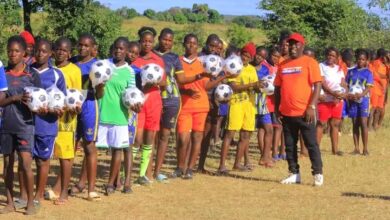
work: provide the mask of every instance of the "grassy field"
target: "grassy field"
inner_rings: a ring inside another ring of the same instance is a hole
[[[325,183],[323,187],[317,188],[312,187],[312,177],[310,173],[310,163],[308,158],[300,158],[302,178],[303,183],[299,185],[282,185],[278,182],[287,174],[287,162],[279,161],[274,169],[267,169],[257,166],[253,172],[245,173],[232,172],[229,177],[219,177],[211,175],[196,174],[194,180],[170,180],[169,184],[155,183],[148,187],[133,186],[134,193],[130,195],[124,195],[118,192],[109,197],[103,196],[103,200],[99,202],[89,202],[81,198],[71,198],[65,206],[55,206],[45,200],[39,214],[31,219],[206,219],[340,219],[390,219],[390,192],[389,185],[390,175],[389,144],[390,118],[388,115],[381,131],[369,133],[369,143],[371,156],[366,157],[349,155],[353,148],[351,135],[347,132],[340,139],[342,150],[347,153],[342,157],[330,155],[329,138],[325,137],[321,147],[324,165],[324,171]],[[103,194],[102,187],[108,177],[108,157],[102,152],[99,161],[98,190]],[[207,169],[214,172],[217,168],[219,148],[216,152],[210,153],[207,163]],[[163,170],[170,173],[174,167],[174,146],[171,145],[167,159]],[[24,219],[20,212],[5,216],[0,216],[0,219]],[[251,149],[252,162],[256,163],[259,158],[259,154],[254,144]],[[53,160],[54,168],[50,176],[50,182],[54,182],[54,170],[58,169],[58,163]],[[81,153],[76,157],[77,165],[74,170],[74,174],[79,172]],[[227,163],[232,167],[233,159],[232,155]],[[0,195],[0,201],[4,202],[5,197]],[[2,193],[5,186],[1,183]]]

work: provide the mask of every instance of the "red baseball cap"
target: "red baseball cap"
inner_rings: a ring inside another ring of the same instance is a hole
[[[303,36],[301,34],[297,33],[292,33],[287,40],[288,41],[293,40],[299,42],[303,44],[305,44],[305,40]]]

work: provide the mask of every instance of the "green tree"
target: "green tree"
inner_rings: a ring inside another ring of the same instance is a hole
[[[316,1],[306,0],[287,0],[283,1],[273,0],[262,0],[260,3],[260,8],[272,11],[265,17],[263,29],[268,30],[267,33],[270,40],[276,43],[280,30],[287,29],[302,33],[311,47],[322,50],[325,46],[332,45],[340,48],[347,47],[358,47],[367,46],[369,40],[369,36],[371,31],[368,26],[369,15],[352,0],[341,0],[337,1],[329,0],[320,0]]]
[[[209,9],[208,12],[208,22],[211,23],[215,24],[218,23],[222,23],[223,19],[223,17],[218,11],[213,9]]]
[[[96,39],[99,46],[99,57],[106,57],[110,46],[115,38],[120,35],[121,21],[121,17],[113,11],[108,8],[94,2],[88,3],[82,0],[73,0],[71,4],[66,4],[64,0],[62,1],[54,1],[45,8],[48,13],[47,20],[45,24],[44,30],[41,35],[52,40],[60,36],[67,36],[75,42],[80,34],[87,32],[92,34]]]
[[[390,0],[370,0],[368,4],[368,5],[370,8],[373,7],[377,7],[377,6],[383,9],[388,10],[390,9]]]
[[[230,25],[227,31],[227,36],[230,43],[230,44],[240,47],[244,46],[245,44],[246,43],[252,40],[254,36],[252,32],[248,31],[244,26],[242,26],[232,23],[234,24]]]
[[[19,27],[22,25],[21,17],[19,13],[20,9],[20,7],[17,1],[11,0],[5,0],[0,2],[0,56],[0,60],[6,65],[7,56],[6,53],[6,49],[7,39],[11,36],[20,31]]]
[[[234,18],[233,18],[232,22],[237,24],[240,25],[244,26],[248,28],[260,28],[262,24],[261,21],[262,20],[258,17],[250,16],[238,16]]]
[[[173,16],[173,21],[174,19],[175,23],[180,24],[186,24],[188,21],[187,17],[182,13],[178,13]]]
[[[116,10],[116,12],[117,14],[126,19],[131,19],[140,15],[139,14],[134,8],[132,8],[123,7]]]
[[[150,9],[146,9],[143,14],[145,16],[151,19],[155,19],[156,13],[154,10]]]

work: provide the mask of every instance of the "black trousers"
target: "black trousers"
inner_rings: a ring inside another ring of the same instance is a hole
[[[286,149],[286,154],[289,170],[290,172],[295,174],[299,173],[298,155],[297,148],[297,143],[299,139],[299,130],[302,135],[303,139],[308,151],[312,166],[311,165],[313,175],[318,174],[322,174],[322,165],[321,152],[320,152],[316,137],[316,128],[315,123],[307,123],[303,117],[293,117],[283,116],[282,120]]]

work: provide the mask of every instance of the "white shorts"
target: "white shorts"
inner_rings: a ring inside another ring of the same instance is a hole
[[[126,125],[122,126],[112,125],[103,124],[99,124],[98,133],[98,140],[96,143],[96,147],[101,148],[125,148],[129,147],[129,139],[128,126]]]

